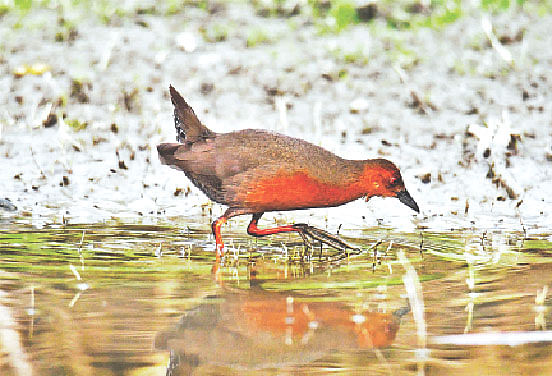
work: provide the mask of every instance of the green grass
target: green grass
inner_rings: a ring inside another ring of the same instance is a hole
[[[204,41],[212,43],[221,42],[226,41],[229,37],[230,32],[234,28],[230,25],[221,23],[214,23],[200,28],[199,31]]]
[[[358,15],[353,2],[344,0],[336,1],[332,2],[332,7],[329,13],[330,17],[334,19],[335,23],[335,30],[340,31],[344,29],[350,25],[358,23],[359,21]]]
[[[427,8],[415,7],[418,3],[414,1],[392,1],[388,0],[375,3],[377,7],[377,18],[384,19],[388,28],[401,30],[424,27],[439,29],[457,21],[466,14],[475,12],[498,13],[512,10],[521,11],[542,15],[552,13],[552,1],[506,0],[483,0],[477,5],[472,5],[461,0],[433,0]],[[309,2],[311,13],[317,22],[322,32],[334,32],[338,33],[349,27],[360,23],[358,9],[353,1],[343,0],[331,0],[329,9],[322,6],[323,2],[313,0]]]
[[[250,30],[249,31],[247,37],[246,46],[249,48],[254,47],[260,44],[266,44],[271,42],[271,40],[267,33],[262,29],[260,28],[254,28]]]
[[[65,121],[68,126],[75,131],[78,131],[83,130],[87,128],[88,124],[87,122],[82,122],[77,119],[66,119]]]
[[[387,28],[401,30],[424,27],[439,29],[457,21],[467,14],[482,13],[496,13],[512,11],[520,11],[540,16],[552,13],[552,0],[482,0],[475,4],[459,0],[433,0],[424,9],[417,1],[405,0],[394,1],[388,0],[373,2],[377,8],[376,18],[383,20]],[[0,4],[0,17],[10,12],[17,13],[23,18],[31,11],[38,8],[47,9],[57,12],[60,18],[72,21],[78,27],[78,20],[95,16],[99,21],[109,25],[121,19],[132,18],[143,15],[169,16],[180,13],[186,13],[187,9],[193,7],[209,13],[211,3],[206,0],[164,0],[155,2],[151,5],[138,0],[122,2],[111,0],[73,0],[69,1],[55,0],[12,0]],[[328,1],[310,0],[293,9],[281,11],[287,5],[281,0],[273,0],[269,3],[253,0],[232,0],[221,2],[227,8],[246,1],[264,17],[286,17],[291,19],[296,16],[300,18],[314,20],[321,33],[339,33],[350,27],[364,23],[359,17],[359,6],[354,0],[332,0]],[[204,36],[209,41],[222,41],[228,37],[228,30],[224,27],[215,26],[213,30],[207,29]],[[248,45],[255,45],[268,41],[260,35],[250,35],[248,39]],[[21,28],[24,23],[20,20],[12,26]],[[272,11],[263,13],[264,8]],[[61,39],[63,35],[59,34],[57,38]]]

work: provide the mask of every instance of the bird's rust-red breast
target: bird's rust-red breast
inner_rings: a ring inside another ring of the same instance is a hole
[[[311,176],[308,170],[298,170],[294,171],[282,170],[276,173],[272,176],[256,179],[252,179],[248,184],[249,188],[246,194],[238,198],[248,206],[258,208],[262,211],[279,210],[290,210],[302,208],[307,208],[331,206],[336,206],[355,199],[363,194],[359,181],[343,184],[322,182]]]
[[[238,196],[239,201],[250,207],[257,207],[260,211],[283,210],[289,210],[306,208],[338,206],[364,196],[368,199],[373,196],[392,196],[391,192],[383,185],[378,177],[386,173],[385,169],[372,166],[359,170],[357,166],[353,166],[349,179],[344,180],[336,178],[323,181],[312,175],[308,169],[280,169],[270,176],[257,178],[253,177],[247,184],[246,193]]]

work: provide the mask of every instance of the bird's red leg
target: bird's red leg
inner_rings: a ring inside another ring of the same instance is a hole
[[[248,234],[256,237],[260,237],[284,232],[291,232],[289,231],[301,232],[302,230],[297,228],[292,225],[286,225],[273,228],[263,229],[259,229],[257,226],[258,221],[264,213],[254,213],[252,219],[248,226],[247,230]]]
[[[226,221],[232,217],[245,214],[250,214],[250,212],[245,211],[241,209],[232,208],[228,208],[225,213],[213,222],[211,226],[213,235],[215,236],[216,246],[216,257],[218,261],[224,255],[224,244],[222,240],[221,231],[221,227]]]
[[[352,250],[357,251],[358,249],[349,245],[337,237],[323,230],[301,223],[290,225],[286,225],[273,228],[263,229],[259,229],[257,226],[258,221],[264,213],[254,213],[252,219],[248,226],[247,233],[253,236],[260,237],[279,233],[295,231],[301,235],[304,241],[309,237],[312,239],[318,240],[330,246],[342,251]]]
[[[213,222],[211,228],[212,226],[212,233],[214,234],[216,243],[216,256],[217,260],[221,258],[220,257],[224,256],[224,244],[222,240],[221,231],[221,226],[226,222],[228,218],[224,215],[223,215]]]

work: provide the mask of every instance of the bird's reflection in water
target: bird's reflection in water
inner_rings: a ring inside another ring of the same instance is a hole
[[[172,376],[189,374],[200,365],[208,365],[247,369],[259,369],[306,364],[322,357],[333,351],[380,348],[390,346],[398,331],[401,317],[410,311],[408,305],[391,313],[369,312],[355,312],[353,308],[343,302],[322,299],[296,293],[265,291],[253,282],[250,290],[231,290],[225,287],[220,294],[209,296],[199,305],[185,313],[173,329],[158,333],[155,339],[155,349],[169,350],[171,354],[167,374]]]

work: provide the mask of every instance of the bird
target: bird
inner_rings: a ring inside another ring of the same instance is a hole
[[[258,222],[265,212],[298,210],[311,208],[336,207],[363,197],[368,201],[372,197],[394,197],[414,211],[419,212],[419,206],[406,189],[400,171],[391,161],[384,159],[350,160],[342,158],[327,150],[301,139],[261,129],[247,129],[224,133],[213,132],[200,121],[191,107],[171,84],[169,90],[174,110],[174,121],[177,134],[176,143],[162,143],[156,146],[161,163],[183,172],[191,182],[211,200],[229,207],[222,215],[212,222],[211,229],[215,238],[217,259],[224,255],[224,245],[221,233],[221,226],[234,216],[253,215],[246,232],[251,235],[257,237],[287,232],[297,232],[306,241],[313,238],[340,250],[358,250],[330,233],[312,226],[301,223],[262,229],[258,227]]]

